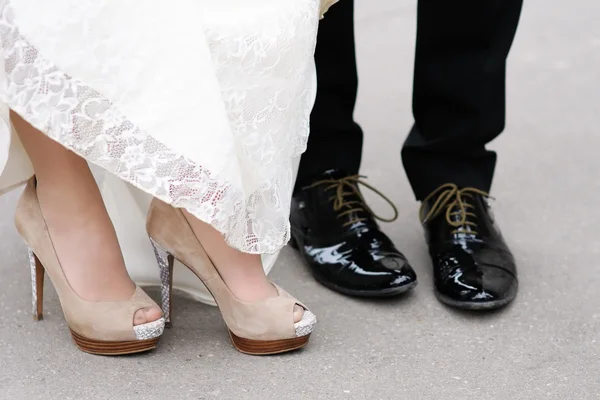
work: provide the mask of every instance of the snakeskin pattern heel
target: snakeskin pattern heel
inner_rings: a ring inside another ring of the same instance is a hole
[[[161,288],[161,306],[165,320],[165,327],[169,329],[172,325],[171,318],[171,304],[173,276],[174,257],[171,255],[159,245],[151,238],[150,239],[159,268],[160,272]]]

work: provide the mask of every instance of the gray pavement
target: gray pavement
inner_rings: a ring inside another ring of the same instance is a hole
[[[527,0],[509,65],[507,129],[493,145],[500,153],[493,193],[497,198],[495,212],[518,260],[520,271],[520,294],[512,306],[492,314],[468,314],[452,311],[438,303],[433,296],[430,268],[413,198],[400,163],[399,149],[412,121],[410,107],[416,2],[403,0],[357,0],[357,34],[361,84],[357,117],[366,131],[364,173],[399,205],[400,219],[383,227],[411,259],[421,281],[413,294],[393,301],[358,301],[331,292],[314,283],[294,252],[286,248],[271,276],[311,306],[321,321],[308,347],[300,353],[266,358],[245,356],[232,349],[217,310],[177,296],[175,327],[166,332],[157,351],[143,356],[112,358],[90,356],[77,351],[71,343],[54,291],[47,285],[46,320],[32,323],[26,253],[11,223],[15,195],[1,197],[0,288],[0,399],[493,399],[600,399],[600,310],[599,227],[600,182],[600,126],[600,3],[588,0]],[[373,207],[385,206],[373,199]]]

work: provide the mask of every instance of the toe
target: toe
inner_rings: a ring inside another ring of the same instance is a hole
[[[294,323],[301,321],[304,313],[304,309],[300,306],[299,305],[295,305],[294,310]]]
[[[146,307],[148,308],[143,308],[137,311],[134,316],[134,326],[135,326],[155,321],[161,318],[162,314],[161,310],[157,307]]]

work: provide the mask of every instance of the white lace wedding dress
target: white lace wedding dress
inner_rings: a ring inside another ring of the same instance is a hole
[[[131,186],[131,190],[117,179],[104,177],[103,192],[110,200],[109,208],[121,235],[136,237],[130,243],[137,243],[142,232],[145,202],[152,195],[177,207],[183,207],[220,231],[231,246],[250,253],[275,254],[289,239],[289,210],[295,163],[307,143],[309,114],[314,100],[315,78],[313,55],[319,16],[319,0],[175,0],[167,2],[152,0],[0,0],[0,37],[1,41],[0,94],[2,117],[0,123],[0,190],[5,191],[26,181],[33,174],[25,153],[11,129],[7,114],[9,106],[39,130]],[[139,214],[132,222],[141,225],[132,230],[117,220]],[[131,215],[118,204],[139,207]]]

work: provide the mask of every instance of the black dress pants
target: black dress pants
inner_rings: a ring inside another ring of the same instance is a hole
[[[403,164],[416,198],[421,200],[442,183],[454,183],[462,187],[473,187],[486,191],[490,191],[496,160],[496,153],[486,149],[486,144],[503,132],[505,119],[505,95],[506,61],[517,27],[523,0],[420,0],[418,4],[413,96],[413,113],[415,122],[402,149]],[[297,187],[329,169],[339,169],[355,175],[360,167],[363,137],[362,130],[353,119],[358,84],[354,37],[354,0],[342,0],[330,9],[320,27],[315,57],[317,68],[318,86],[316,102],[311,115],[311,132],[306,153],[302,156]]]

